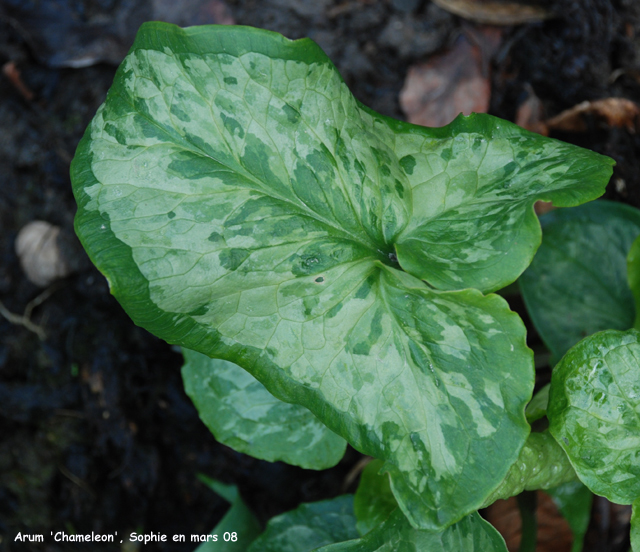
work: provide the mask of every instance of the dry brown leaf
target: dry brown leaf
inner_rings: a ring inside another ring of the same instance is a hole
[[[539,22],[554,16],[551,12],[539,6],[526,5],[508,2],[476,0],[433,0],[434,3],[443,9],[461,17],[478,23],[496,25],[514,25],[526,23]]]
[[[411,66],[400,95],[400,104],[410,123],[433,127],[443,126],[449,123],[460,113],[467,115],[472,112],[483,113],[488,110],[490,97],[489,60],[499,45],[502,32],[494,27],[483,27],[460,36],[450,51],[431,57],[427,63]]]
[[[538,526],[536,552],[571,552],[573,536],[567,521],[563,518],[550,496],[541,491],[537,491],[537,508],[536,513]],[[521,519],[516,497],[497,501],[484,511],[484,516],[504,537],[509,552],[517,552],[520,546],[521,534]]]
[[[34,97],[33,92],[26,86],[21,78],[21,75],[14,61],[8,61],[2,67],[2,72],[7,78],[18,92],[28,101],[32,101]]]
[[[607,98],[591,102],[586,101],[560,113],[546,122],[549,129],[570,132],[583,132],[587,130],[587,121],[586,116],[591,116],[602,125],[613,127],[625,127],[630,133],[635,133],[637,128],[640,114],[640,108],[636,103],[624,98]]]
[[[533,90],[530,85],[526,85],[528,96],[526,100],[520,105],[516,114],[515,123],[525,129],[546,136],[548,135],[548,129],[544,121],[544,109],[542,103]]]

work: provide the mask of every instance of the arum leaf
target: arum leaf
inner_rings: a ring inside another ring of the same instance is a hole
[[[384,522],[398,506],[397,502],[392,493],[388,476],[379,474],[384,462],[378,460],[372,460],[362,472],[359,485],[354,498],[354,509],[357,520],[356,526],[360,534],[364,535]]]
[[[511,123],[480,115],[473,115],[467,118],[459,118],[448,126],[423,132],[423,146],[418,149],[415,145],[416,131],[396,136],[396,152],[408,169],[414,208],[411,220],[398,237],[396,248],[399,262],[403,268],[440,289],[457,289],[470,286],[489,291],[499,289],[512,282],[529,264],[540,242],[540,227],[532,205],[537,200],[551,201],[558,207],[574,206],[601,195],[611,173],[612,160],[523,130]]]
[[[640,499],[634,502],[632,510],[630,538],[631,542],[631,550],[634,552],[640,552]]]
[[[400,509],[396,509],[384,523],[357,540],[332,545],[321,548],[316,552],[390,552],[394,551],[411,552],[506,552],[507,548],[503,539],[496,529],[480,517],[477,512],[467,516],[442,532],[432,532],[418,530],[412,527]]]
[[[571,209],[552,211],[541,217],[543,229],[543,242],[532,263],[519,280],[524,300],[532,320],[541,337],[558,360],[574,345],[587,335],[607,329],[626,330],[632,326],[635,314],[633,298],[627,282],[626,258],[633,241],[640,233],[640,211],[627,205],[603,201],[599,201]]]
[[[532,255],[540,233],[530,205],[540,197],[568,206],[600,195],[610,172],[610,159],[536,136],[488,116],[470,116],[441,129],[424,129],[382,117],[357,103],[324,53],[310,40],[290,41],[274,33],[254,29],[210,26],[182,29],[163,23],[144,24],[117,74],[106,101],[90,125],[73,162],[72,179],[79,208],[75,227],[92,260],[109,280],[112,291],[136,323],[168,341],[242,366],[280,400],[302,405],[361,452],[383,459],[400,506],[414,526],[438,530],[474,511],[505,476],[530,430],[522,412],[534,386],[532,356],[525,344],[523,324],[502,299],[472,290],[438,292],[401,268],[447,289],[479,283],[488,290],[515,279]]]
[[[553,371],[548,412],[551,432],[566,453],[581,481],[593,492],[621,504],[631,504],[640,494],[640,333],[635,330],[624,332],[610,330],[595,334],[583,340],[569,351]]]
[[[265,532],[254,541],[248,552],[309,552],[323,546],[353,539],[358,536],[355,526],[355,518],[353,512],[353,495],[344,495],[331,500],[319,502],[304,504],[294,510],[271,519],[268,523]]]
[[[567,521],[573,534],[574,539],[572,547],[572,552],[582,552],[584,537],[587,531],[591,515],[591,509],[593,498],[593,494],[589,491],[587,487],[578,481],[570,481],[551,489],[547,489],[545,492],[550,495],[562,515]]]
[[[185,361],[182,371],[186,391],[193,401],[203,421],[212,432],[218,441],[240,452],[269,461],[279,460],[308,469],[325,469],[338,463],[345,451],[346,442],[329,430],[308,410],[298,405],[285,403],[275,398],[250,374],[231,362],[210,358],[194,351],[183,349]]]
[[[227,485],[203,475],[199,475],[200,480],[227,501],[231,503],[231,507],[220,522],[216,525],[211,534],[217,535],[217,539],[206,542],[197,547],[195,552],[244,552],[248,550],[249,546],[261,532],[260,524],[253,514],[245,504],[240,495],[236,486]],[[224,532],[236,533],[237,541],[224,541]]]
[[[633,243],[627,257],[627,276],[630,288],[633,294],[635,305],[635,320],[633,326],[636,329],[640,329],[640,236]]]

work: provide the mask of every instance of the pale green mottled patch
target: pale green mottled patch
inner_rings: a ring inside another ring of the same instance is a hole
[[[334,499],[313,503],[303,504],[294,510],[275,517],[270,520],[264,533],[248,548],[247,552],[311,552],[325,546],[345,541],[349,541],[358,537],[355,525],[356,520],[353,511],[353,495],[344,495]]]
[[[570,350],[553,371],[548,414],[551,432],[568,456],[582,482],[594,492],[620,504],[631,504],[640,494],[640,334],[635,329],[624,332],[609,330],[589,336]]]
[[[553,211],[541,217],[544,240],[531,265],[522,275],[519,282],[528,311],[539,334],[558,360],[575,344],[588,335],[607,329],[625,330],[632,327],[635,315],[633,297],[627,281],[627,256],[633,242],[640,233],[640,211],[627,205],[605,201],[599,201],[574,208]]]
[[[503,539],[496,529],[480,517],[477,512],[468,516],[441,532],[430,532],[418,530],[412,527],[402,513],[400,509],[396,509],[385,522],[358,540],[331,545],[321,548],[317,552],[438,552],[506,552],[507,548]]]
[[[491,265],[491,278],[477,285],[483,290],[515,277],[534,250],[519,239],[539,229],[533,215],[518,224],[533,199],[518,174],[529,171],[531,190],[555,189],[553,198],[566,203],[588,200],[600,192],[609,169],[604,158],[534,136],[486,116],[463,117],[445,129],[425,129],[388,120],[358,104],[322,51],[309,40],[291,42],[274,33],[245,28],[205,27],[182,30],[164,23],[145,24],[117,75],[109,97],[92,122],[73,162],[74,191],[80,203],[76,229],[96,265],[108,276],[112,290],[136,322],[169,341],[240,365],[279,399],[304,406],[357,449],[382,459],[400,506],[414,526],[439,530],[478,508],[508,472],[529,431],[523,412],[533,387],[532,355],[525,345],[523,324],[502,299],[472,290],[439,292],[402,269],[449,290],[451,281],[464,282],[469,269]],[[413,264],[424,253],[435,272],[426,275]],[[571,163],[550,163],[535,155],[571,155]],[[436,247],[415,245],[436,228]],[[484,259],[485,247],[499,252],[500,263]],[[496,183],[497,175],[513,183],[514,193]],[[493,216],[494,239],[482,221]],[[586,182],[579,193],[573,187],[578,176]],[[462,246],[450,246],[453,231]],[[544,164],[546,179],[533,169]],[[522,155],[516,144],[531,149]],[[583,158],[579,171],[571,167]]]
[[[185,361],[182,371],[186,391],[195,404],[201,418],[220,442],[238,451],[269,461],[279,460],[309,469],[325,469],[338,463],[345,451],[346,442],[329,430],[310,412],[302,406],[285,403],[275,398],[250,374],[235,364],[222,360],[210,358],[194,351],[183,349]]]

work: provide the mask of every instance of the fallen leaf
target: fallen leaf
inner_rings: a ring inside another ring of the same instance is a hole
[[[527,5],[507,2],[476,0],[433,0],[433,3],[445,10],[461,17],[478,23],[496,25],[514,25],[542,21],[554,17],[553,13],[539,6]]]
[[[638,119],[640,115],[640,108],[636,103],[624,98],[607,98],[600,100],[583,102],[557,115],[545,122],[549,129],[570,132],[583,132],[587,130],[587,117],[591,116],[601,125],[612,127],[624,127],[631,133],[635,133],[638,125]]]
[[[537,505],[536,514],[538,527],[537,536],[536,552],[571,552],[573,537],[571,530],[567,521],[563,518],[551,497],[542,491],[537,491]],[[509,552],[517,552],[520,546],[522,526],[520,514],[516,498],[513,497],[509,499],[497,501],[484,511],[484,516],[504,537]]]
[[[399,97],[402,108],[410,123],[433,127],[443,126],[449,123],[460,113],[467,115],[472,112],[483,113],[488,111],[490,96],[489,61],[499,46],[502,34],[500,30],[494,27],[485,27],[473,30],[468,29],[458,39],[451,50],[431,57],[427,63],[411,66]]]
[[[2,67],[2,72],[7,78],[18,92],[28,101],[33,100],[34,96],[33,92],[25,85],[21,78],[21,75],[14,61],[8,61]]]
[[[520,105],[516,114],[515,123],[525,129],[546,136],[548,135],[548,128],[544,121],[544,109],[542,103],[533,90],[531,86],[527,84],[526,89],[528,95],[524,102]]]
[[[82,68],[102,62],[119,64],[128,51],[141,24],[149,20],[160,20],[183,26],[197,25],[210,23],[233,24],[234,20],[229,9],[223,0],[186,0],[180,3],[173,0],[120,0],[113,9],[97,10],[90,16],[86,16],[84,4],[75,0],[1,0],[0,5],[0,19],[6,20],[15,28],[41,61],[51,67],[63,67]]]

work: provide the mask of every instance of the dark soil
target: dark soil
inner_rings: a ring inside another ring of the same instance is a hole
[[[0,75],[0,300],[9,312],[20,314],[42,291],[26,279],[13,248],[16,234],[29,221],[40,219],[60,226],[68,244],[67,253],[78,270],[51,289],[52,294],[33,310],[33,321],[47,332],[44,341],[27,328],[0,316],[0,550],[90,550],[78,544],[22,545],[13,541],[18,532],[49,535],[51,531],[84,532],[208,533],[227,510],[227,504],[197,480],[198,472],[239,486],[247,503],[262,521],[304,502],[327,498],[355,488],[344,482],[361,456],[351,449],[339,466],[321,473],[251,459],[215,442],[184,393],[180,375],[181,354],[132,323],[109,293],[105,279],[95,270],[73,240],[74,201],[69,180],[69,164],[82,133],[105,96],[116,67],[140,22],[156,17],[165,0],[0,0],[0,67],[13,61],[26,91],[5,75]],[[530,85],[550,116],[583,101],[616,96],[640,100],[640,5],[634,0],[556,0],[545,3],[559,16],[545,22],[507,28],[501,49],[493,60],[491,113],[512,120]],[[423,0],[228,0],[228,9],[237,23],[272,29],[292,38],[309,36],[325,48],[360,101],[386,115],[403,119],[397,98],[409,66],[451,45],[461,31],[462,20]],[[640,137],[623,128],[603,128],[594,121],[586,133],[555,136],[613,157],[618,163],[606,197],[640,207]],[[627,552],[623,541],[599,503],[587,550]],[[194,544],[147,545],[146,550],[193,550]],[[121,550],[120,545],[105,546],[104,550]]]

